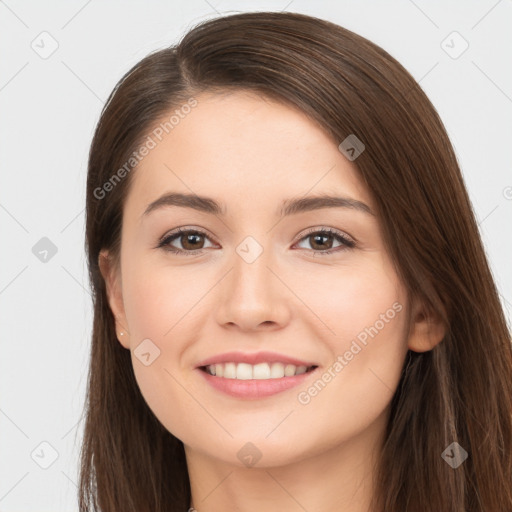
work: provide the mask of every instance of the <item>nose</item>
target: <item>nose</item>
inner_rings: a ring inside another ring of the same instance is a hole
[[[241,244],[228,261],[229,271],[219,284],[218,305],[216,310],[217,322],[221,325],[232,328],[236,327],[246,331],[262,329],[267,330],[274,330],[283,328],[289,320],[292,294],[284,282],[270,250],[264,250],[258,255],[254,246]],[[244,251],[248,246],[250,251]]]

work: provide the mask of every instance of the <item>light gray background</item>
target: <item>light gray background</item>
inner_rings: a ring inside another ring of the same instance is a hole
[[[452,1],[267,1],[217,1],[213,0],[161,1],[0,1],[0,167],[0,219],[3,253],[0,269],[1,335],[0,377],[0,512],[77,510],[77,470],[91,329],[91,302],[83,248],[86,163],[93,130],[108,94],[125,71],[151,51],[172,44],[198,21],[229,12],[264,10],[285,10],[310,14],[336,22],[380,45],[403,64],[420,83],[442,117],[455,148],[467,184],[508,319],[512,312],[512,275],[511,264],[512,184],[511,161],[512,125],[512,0]],[[43,263],[31,250],[42,237],[48,237],[58,250]],[[57,50],[46,59],[39,55],[52,49],[52,38],[59,44]],[[462,55],[463,42],[455,31],[470,44]]]

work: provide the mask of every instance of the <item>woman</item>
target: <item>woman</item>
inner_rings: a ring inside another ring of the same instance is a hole
[[[437,111],[408,72],[386,52],[366,39],[329,22],[300,14],[259,12],[233,15],[204,22],[186,34],[177,46],[148,55],[122,78],[105,106],[92,143],[88,170],[86,244],[94,301],[94,325],[80,481],[80,510],[124,511],[309,510],[364,512],[475,512],[512,510],[512,357],[510,336],[454,152]]]

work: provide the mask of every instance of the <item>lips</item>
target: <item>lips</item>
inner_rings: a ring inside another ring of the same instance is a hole
[[[298,359],[274,352],[243,353],[234,351],[216,355],[206,359],[197,364],[196,368],[199,368],[214,364],[231,362],[238,363],[245,363],[253,365],[264,362],[271,363],[278,363],[291,364],[297,366],[304,366],[309,367],[318,365],[314,362]]]
[[[238,399],[247,400],[259,400],[283,393],[307,382],[314,378],[319,370],[315,370],[297,375],[288,377],[257,380],[242,380],[216,377],[204,371],[199,370],[198,375],[214,390],[219,392],[223,395]]]

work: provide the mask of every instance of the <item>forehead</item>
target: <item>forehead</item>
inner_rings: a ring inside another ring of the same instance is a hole
[[[280,202],[283,197],[302,196],[311,193],[340,193],[370,203],[371,199],[360,180],[355,165],[347,160],[327,133],[301,111],[280,102],[245,91],[205,93],[194,96],[198,103],[171,128],[165,124],[172,112],[157,121],[154,126],[167,126],[161,141],[156,140],[156,145],[138,165],[132,177],[134,181],[127,201],[140,210],[162,193],[169,191],[203,194],[218,197],[225,204],[251,201],[263,205]]]

